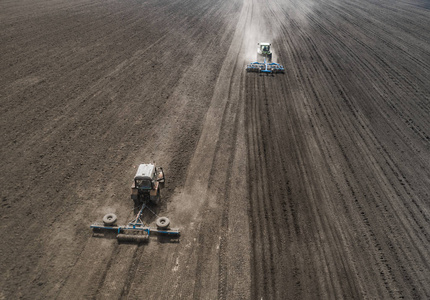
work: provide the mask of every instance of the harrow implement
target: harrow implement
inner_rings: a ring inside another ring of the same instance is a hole
[[[265,58],[264,63],[258,62],[253,62],[247,65],[246,70],[248,72],[253,72],[270,74],[277,73],[285,73],[285,68],[281,65],[277,63],[268,63]]]
[[[156,214],[149,209],[146,204],[143,204],[142,207],[138,213],[135,218],[126,225],[116,226],[116,215],[113,222],[105,221],[107,214],[105,217],[103,223],[96,222],[90,226],[95,234],[105,231],[112,231],[117,233],[116,239],[120,242],[131,242],[138,243],[147,242],[151,234],[156,234],[165,235],[173,237],[179,237],[180,233],[179,229],[173,229],[169,228],[170,222],[168,218],[164,217],[158,218],[157,223],[157,228],[146,226],[143,222],[141,218],[143,212],[147,207],[154,215]]]

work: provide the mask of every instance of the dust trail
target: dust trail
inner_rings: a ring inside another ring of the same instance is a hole
[[[281,27],[289,23],[288,19],[290,19],[297,23],[303,28],[307,28],[309,24],[309,15],[313,13],[317,8],[318,4],[312,1],[300,1],[296,0],[290,1],[276,0],[268,2],[263,2],[252,0],[244,0],[244,2],[250,2],[253,8],[251,20],[245,31],[244,43],[245,51],[245,60],[249,63],[257,60],[257,51],[259,42],[268,42],[272,44],[273,60],[275,62],[282,63],[277,60],[279,56],[280,46],[275,42],[286,32]],[[284,19],[288,21],[280,23],[279,21]]]
[[[251,19],[245,31],[245,58],[247,62],[256,61],[257,57],[258,42],[267,42],[272,43],[271,49],[273,53],[273,58],[276,59],[276,51],[277,49],[275,41],[281,31],[280,29],[280,25],[278,22],[274,22],[273,17],[273,13],[267,3],[263,3],[259,1],[251,0],[244,0],[252,2],[253,9]]]
[[[257,59],[257,50],[259,42],[270,42],[273,40],[273,36],[269,35],[270,31],[271,30],[267,30],[267,21],[264,17],[265,14],[264,9],[265,9],[264,5],[257,1],[251,0],[244,0],[250,2],[251,2],[253,8],[251,17],[249,22],[245,30],[244,34],[244,38],[245,58],[247,62],[256,61]]]

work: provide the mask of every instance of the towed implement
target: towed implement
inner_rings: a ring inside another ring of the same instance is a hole
[[[138,243],[147,242],[151,234],[156,234],[167,235],[173,237],[179,237],[180,233],[179,229],[175,228],[175,229],[169,227],[170,223],[169,219],[165,217],[159,217],[156,222],[156,227],[150,227],[145,225],[141,218],[143,211],[150,208],[144,203],[135,218],[126,225],[116,225],[117,218],[115,214],[111,213],[104,216],[102,223],[95,223],[90,226],[93,230],[95,234],[100,234],[106,231],[112,231],[116,233],[116,237],[119,242],[127,242]]]
[[[265,59],[263,63],[255,62],[251,63],[247,65],[246,70],[248,72],[253,72],[270,74],[271,73],[285,73],[285,70],[283,66],[279,64],[275,63],[268,63]]]
[[[176,228],[170,228],[170,220],[166,217],[158,217],[148,206],[149,203],[158,203],[160,200],[160,190],[164,185],[165,180],[162,168],[156,168],[154,164],[141,164],[138,169],[132,187],[132,193],[131,197],[134,201],[135,207],[141,205],[140,209],[135,218],[125,225],[117,225],[117,215],[110,213],[105,215],[102,222],[96,222],[90,226],[95,234],[103,234],[107,232],[111,232],[116,233],[117,242],[127,242],[138,243],[147,242],[151,234],[164,235],[179,239],[180,231]],[[159,218],[156,221],[156,227],[147,226],[142,219],[142,215],[145,209],[149,210],[153,214]]]

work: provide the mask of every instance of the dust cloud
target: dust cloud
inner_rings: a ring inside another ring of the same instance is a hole
[[[308,28],[309,24],[309,18],[318,6],[315,2],[307,1],[299,1],[295,0],[287,2],[274,1],[269,3],[262,3],[258,1],[250,0],[244,0],[244,5],[252,5],[252,12],[246,26],[244,39],[245,55],[245,60],[249,63],[257,60],[257,50],[259,42],[268,42],[272,44],[271,49],[273,53],[272,61],[277,62],[278,54],[280,47],[276,42],[281,38],[281,34],[285,34],[285,25],[293,22],[297,24],[302,28]]]

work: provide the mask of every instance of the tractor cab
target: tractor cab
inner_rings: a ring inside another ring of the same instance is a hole
[[[153,187],[154,182],[153,182],[156,176],[156,169],[155,165],[151,164],[140,164],[134,179],[135,187],[139,189],[152,189]]]
[[[269,43],[259,43],[261,53],[265,54],[269,54],[270,52],[270,48],[271,44]]]
[[[160,191],[164,186],[165,181],[163,169],[161,167],[157,168],[154,164],[140,164],[136,173],[132,186],[132,192],[131,197],[135,202],[136,206],[148,200],[157,203],[160,199]]]

